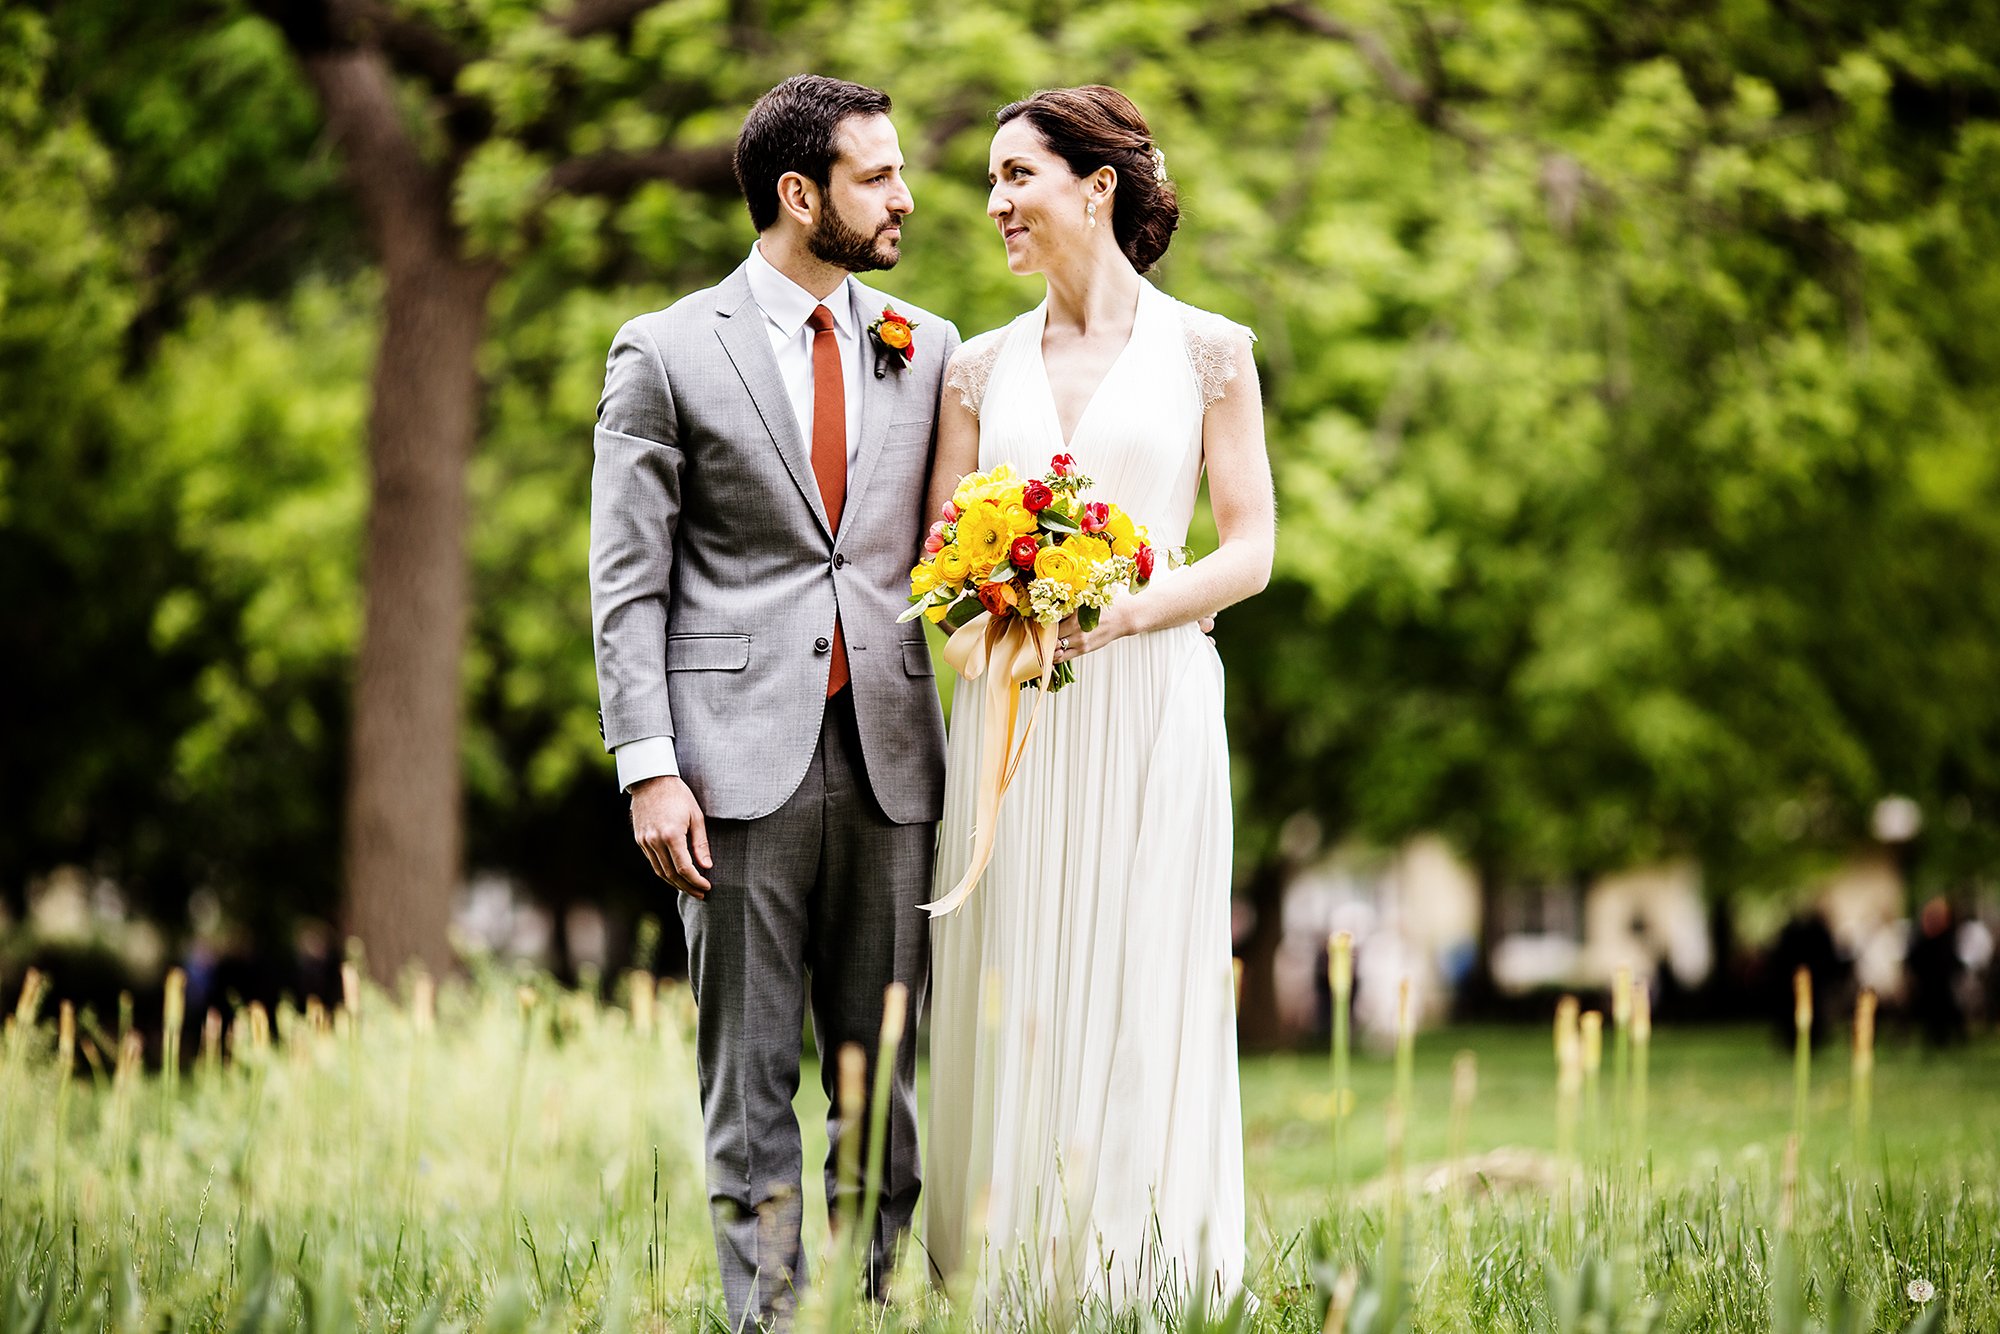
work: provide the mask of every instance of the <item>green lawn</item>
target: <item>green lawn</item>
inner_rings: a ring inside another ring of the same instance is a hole
[[[118,1037],[81,1026],[81,1079],[59,1079],[54,1024],[12,1025],[0,1057],[0,1334],[33,1329],[424,1330],[437,1325],[522,1331],[712,1328],[715,1308],[685,991],[669,986],[650,1020],[533,982],[525,994],[499,981],[449,994],[431,1028],[380,996],[365,1000],[360,1017],[280,1015],[268,1040],[244,1018],[231,1060],[199,1060],[176,1082],[115,1059]],[[1895,1330],[1927,1310],[1948,1330],[2000,1329],[2000,1045],[1990,1041],[1940,1059],[1890,1044],[1879,1057],[1872,1131],[1855,1154],[1844,1048],[1821,1054],[1790,1210],[1782,1167],[1792,1115],[1792,1064],[1761,1032],[1665,1029],[1654,1040],[1644,1154],[1607,1066],[1596,1122],[1583,1115],[1577,1134],[1588,1168],[1558,1168],[1552,1048],[1545,1032],[1479,1028],[1422,1035],[1416,1047],[1405,1193],[1384,1170],[1391,1063],[1357,1055],[1346,1182],[1334,1170],[1330,1062],[1319,1055],[1252,1057],[1242,1067],[1258,1330],[1318,1330],[1327,1293],[1352,1290],[1348,1334],[1363,1334],[1369,1302],[1408,1296],[1409,1329],[1586,1329],[1590,1300],[1628,1318],[1655,1304],[1672,1330],[1802,1330],[1787,1304],[1818,1318],[1842,1283],[1871,1308],[1857,1329]],[[1424,1182],[1452,1145],[1451,1066],[1461,1049],[1478,1054],[1478,1088],[1462,1133],[1471,1172],[1435,1193]],[[962,1327],[966,1307],[918,1290],[914,1274],[880,1327],[911,1330]],[[822,1154],[823,1101],[810,1062],[799,1101],[810,1165]],[[1138,1329],[1137,1316],[1087,1312],[1082,1326]],[[1026,1329],[1070,1328],[1075,1313],[1043,1312]],[[1926,1308],[1905,1295],[1913,1279],[1945,1294]],[[808,1326],[846,1328],[862,1317],[820,1313]],[[825,1257],[825,1226],[816,1217],[808,1240]],[[1586,1313],[1563,1319],[1567,1292]]]
[[[1778,1050],[1765,1028],[1661,1029],[1652,1046],[1646,1144],[1659,1178],[1673,1180],[1756,1170],[1779,1156],[1792,1122],[1792,1053]],[[1477,1058],[1477,1094],[1466,1132],[1466,1149],[1475,1153],[1505,1145],[1553,1149],[1556,1093],[1551,1037],[1545,1031],[1514,1028],[1458,1028],[1419,1035],[1408,1155],[1418,1164],[1443,1158],[1447,1151],[1452,1057],[1467,1050]],[[1869,1153],[1896,1165],[1934,1165],[2000,1154],[2000,1043],[1991,1041],[1944,1057],[1901,1042],[1877,1053]],[[1324,1203],[1333,1182],[1328,1119],[1332,1110],[1329,1063],[1323,1056],[1254,1057],[1243,1065],[1248,1174],[1252,1187],[1280,1228],[1297,1228]],[[1852,1145],[1847,1049],[1830,1043],[1816,1056],[1806,1154],[1846,1152]],[[1354,1162],[1362,1178],[1380,1173],[1384,1161],[1382,1109],[1391,1091],[1389,1058],[1357,1056]],[[1616,1097],[1608,1086],[1601,1094],[1607,1140]]]

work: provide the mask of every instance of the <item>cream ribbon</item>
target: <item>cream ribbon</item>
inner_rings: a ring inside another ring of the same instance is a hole
[[[936,917],[956,911],[970,896],[991,859],[1002,797],[1013,779],[1031,735],[1054,670],[1058,626],[1012,615],[997,620],[983,611],[949,637],[943,655],[964,682],[983,679],[984,703],[982,753],[979,763],[972,859],[957,886],[937,900],[920,906]],[[1039,678],[1040,690],[1018,739],[1014,736],[1022,684]]]

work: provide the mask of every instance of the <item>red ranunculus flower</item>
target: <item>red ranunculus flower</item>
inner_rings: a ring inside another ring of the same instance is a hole
[[[1142,581],[1151,579],[1155,566],[1156,556],[1153,548],[1149,545],[1141,545],[1135,555],[1135,563],[1138,576]]]
[[[1031,512],[1038,513],[1053,502],[1054,494],[1046,484],[1037,478],[1025,483],[1022,505]]]
[[[1027,571],[1032,571],[1040,545],[1033,535],[1023,535],[1015,539],[1010,548],[1010,559],[1012,564],[1018,568]]]
[[[1109,506],[1103,502],[1093,502],[1083,506],[1080,518],[1080,526],[1085,533],[1095,533],[1103,530],[1108,522]]]
[[[1052,471],[1059,477],[1067,477],[1075,470],[1075,460],[1071,454],[1065,453],[1054,456],[1051,462]]]

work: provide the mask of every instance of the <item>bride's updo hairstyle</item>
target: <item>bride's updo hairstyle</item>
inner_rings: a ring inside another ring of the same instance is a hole
[[[1136,270],[1144,274],[1163,256],[1179,223],[1178,200],[1144,117],[1126,95],[1105,85],[1044,90],[1001,108],[995,119],[999,126],[1023,117],[1079,179],[1109,165],[1118,175],[1111,210],[1115,240]]]

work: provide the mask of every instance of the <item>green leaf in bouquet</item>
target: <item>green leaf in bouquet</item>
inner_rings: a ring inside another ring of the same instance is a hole
[[[1009,562],[1003,561],[995,567],[982,582],[987,585],[1008,583],[1016,577],[1016,571]]]
[[[1056,505],[1051,505],[1040,511],[1038,518],[1040,526],[1047,531],[1071,534],[1081,532],[1080,527],[1074,519]]]
[[[1077,614],[1079,625],[1085,632],[1093,631],[1100,622],[1102,613],[1101,608],[1089,605],[1078,607]]]
[[[941,623],[948,631],[961,628],[984,610],[983,606],[976,597],[962,597],[952,605]]]

